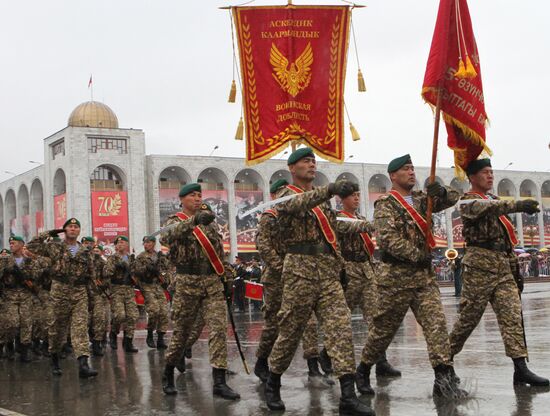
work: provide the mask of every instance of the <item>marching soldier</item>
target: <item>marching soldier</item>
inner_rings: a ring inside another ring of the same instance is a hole
[[[350,233],[342,232],[338,229],[338,237],[345,264],[345,270],[347,281],[345,292],[346,301],[351,311],[359,305],[369,331],[373,326],[373,318],[376,313],[376,291],[375,284],[376,266],[373,258],[375,247],[370,234],[375,231],[372,224],[368,232],[360,233]],[[358,184],[353,184],[355,192],[342,200],[343,210],[338,213],[338,217],[357,219],[366,221],[365,217],[357,213],[360,203],[360,192]],[[401,372],[392,367],[387,361],[385,352],[376,364],[376,376],[401,377]],[[345,223],[338,221],[338,226]]]
[[[392,190],[375,201],[374,222],[377,233],[377,241],[381,254],[381,262],[376,275],[377,301],[377,311],[373,319],[373,326],[369,330],[356,376],[359,392],[366,394],[373,394],[369,379],[371,367],[381,359],[410,307],[418,323],[422,326],[427,345],[430,361],[435,373],[434,397],[438,397],[447,392],[454,397],[461,397],[467,393],[458,388],[458,380],[454,373],[446,322],[439,291],[431,265],[431,253],[427,251],[426,241],[433,249],[435,242],[425,220],[428,196],[432,197],[434,212],[438,212],[454,205],[458,200],[458,193],[435,182],[428,186],[427,195],[421,191],[411,191],[417,182],[413,165],[409,154],[390,161],[388,171],[392,184]]]
[[[166,363],[163,380],[163,389],[165,394],[172,395],[177,393],[174,382],[174,369],[184,353],[191,328],[196,319],[199,308],[204,308],[205,321],[209,329],[209,343],[210,361],[213,368],[213,394],[229,400],[239,399],[240,395],[232,390],[226,383],[227,359],[227,317],[223,278],[226,271],[222,260],[224,255],[222,240],[215,222],[215,216],[207,205],[202,203],[201,184],[191,183],[182,187],[179,193],[182,211],[169,218],[168,224],[177,224],[174,229],[169,230],[161,240],[161,244],[170,248],[170,260],[176,267],[176,288],[173,315],[174,331],[165,357]]]
[[[92,377],[97,375],[97,371],[89,367],[88,361],[89,347],[88,324],[88,296],[87,289],[90,279],[95,278],[95,270],[91,251],[79,244],[77,240],[81,229],[80,222],[75,218],[70,218],[65,223],[62,230],[55,230],[41,233],[31,240],[31,244],[39,246],[41,252],[47,252],[52,262],[51,270],[52,274],[51,298],[53,321],[48,333],[49,345],[49,351],[51,355],[53,375],[61,376],[62,372],[59,361],[61,350],[67,338],[67,331],[70,327],[71,339],[75,354],[79,363],[79,377],[84,378]],[[52,237],[57,236],[60,232],[64,233],[64,239],[60,241],[52,241]]]
[[[462,262],[463,268],[463,286],[460,303],[460,313],[451,333],[451,354],[456,356],[462,349],[464,344],[479,322],[489,302],[496,315],[507,355],[513,360],[514,368],[513,385],[526,384],[533,386],[549,386],[549,380],[538,376],[527,368],[526,359],[528,355],[523,326],[520,294],[523,289],[523,283],[519,274],[517,260],[512,248],[518,243],[511,221],[507,214],[518,212],[534,214],[539,212],[538,202],[530,199],[518,201],[499,201],[498,197],[489,193],[493,186],[494,175],[489,158],[471,161],[466,170],[472,189],[463,196],[463,200],[474,200],[474,202],[460,205],[460,212],[463,224],[463,233],[466,244],[466,252]],[[514,273],[520,280],[514,281]]]
[[[156,237],[144,236],[143,241],[144,251],[137,256],[132,268],[132,273],[136,275],[142,284],[142,293],[144,297],[146,311],[148,316],[146,344],[151,348],[163,349],[168,348],[164,341],[164,336],[168,328],[169,321],[166,306],[166,299],[164,291],[168,286],[165,277],[170,267],[168,259],[160,252],[155,251]],[[156,329],[157,335],[157,342],[155,345],[153,334]]]
[[[270,370],[265,388],[266,404],[272,410],[284,410],[285,406],[280,396],[281,376],[289,367],[310,316],[314,311],[325,336],[325,345],[334,365],[334,373],[340,380],[341,394],[339,408],[341,412],[356,415],[374,415],[373,411],[358,399],[355,393],[354,373],[355,367],[351,325],[351,315],[346,303],[340,280],[340,271],[343,265],[337,242],[335,227],[336,217],[328,202],[335,194],[344,197],[354,192],[350,182],[342,181],[318,188],[313,188],[316,171],[316,161],[312,149],[306,147],[294,151],[287,161],[293,180],[293,185],[288,185],[286,189],[298,195],[294,198],[276,205],[281,241],[286,253],[282,268],[283,291],[282,302],[279,314],[279,333],[269,358]],[[348,228],[357,231],[366,231],[364,223],[348,223]]]
[[[104,269],[104,274],[105,278],[110,279],[112,290],[112,318],[110,336],[110,345],[112,349],[117,349],[117,337],[121,327],[124,327],[123,340],[122,345],[125,351],[131,353],[137,353],[138,349],[133,346],[133,339],[136,323],[139,316],[139,311],[135,301],[135,296],[134,287],[137,283],[131,275],[131,270],[133,261],[133,255],[129,255],[129,242],[128,237],[120,235],[114,239],[115,251],[107,260]]]

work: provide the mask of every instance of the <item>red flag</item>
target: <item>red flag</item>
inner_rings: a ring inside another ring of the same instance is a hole
[[[261,301],[263,297],[263,285],[259,283],[251,282],[246,281],[245,286],[245,297],[252,300],[256,300]]]
[[[92,83],[92,75],[91,75],[89,80],[88,87],[89,89],[91,87]]]
[[[458,175],[463,177],[465,169],[469,162],[477,158],[482,152],[491,153],[486,144],[485,129],[488,121],[485,110],[483,90],[479,56],[466,0],[440,0],[440,4],[425,75],[422,92],[424,100],[435,107],[439,88],[441,95],[441,110],[448,134],[448,146],[454,151],[455,167]]]

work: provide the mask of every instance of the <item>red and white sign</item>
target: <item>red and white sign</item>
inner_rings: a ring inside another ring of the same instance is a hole
[[[67,213],[66,194],[54,195],[54,228],[58,229],[62,228],[67,219]]]
[[[106,245],[112,243],[118,235],[129,236],[128,208],[127,191],[98,191],[91,193],[92,223],[93,235],[101,244]]]

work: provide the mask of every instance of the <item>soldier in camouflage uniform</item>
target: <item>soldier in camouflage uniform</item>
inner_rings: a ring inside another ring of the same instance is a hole
[[[39,265],[40,273],[34,283],[38,295],[33,297],[33,352],[37,355],[49,356],[48,347],[48,332],[53,320],[50,296],[51,284],[51,277],[50,273],[51,263],[50,259],[38,253],[32,253],[34,259]]]
[[[170,248],[170,261],[176,266],[176,288],[173,315],[174,331],[166,355],[166,363],[163,380],[163,391],[170,395],[177,393],[174,383],[174,368],[184,353],[191,328],[196,319],[199,308],[204,307],[205,320],[209,330],[209,344],[210,362],[213,368],[213,393],[225,399],[232,400],[240,399],[240,395],[235,392],[226,384],[227,358],[227,315],[223,279],[224,268],[221,262],[224,257],[222,239],[214,220],[215,216],[207,205],[202,203],[202,193],[200,184],[192,183],[182,187],[179,193],[182,208],[182,212],[170,217],[167,225],[177,224],[161,238],[161,244]],[[207,248],[211,250],[207,256]]]
[[[377,233],[377,244],[381,253],[381,261],[375,278],[378,293],[377,308],[362,354],[361,362],[357,369],[357,384],[360,391],[365,394],[374,394],[369,379],[371,366],[382,357],[402,322],[409,308],[411,308],[418,323],[422,326],[427,345],[430,361],[435,373],[434,397],[442,396],[443,392],[462,397],[466,393],[458,388],[458,380],[454,374],[447,328],[439,291],[431,265],[431,252],[427,250],[427,237],[431,246],[435,245],[430,231],[426,229],[425,219],[428,196],[433,197],[433,211],[438,212],[454,205],[458,200],[459,194],[450,188],[446,188],[435,182],[428,186],[427,193],[412,190],[416,183],[415,172],[409,154],[393,160],[388,166],[388,171],[392,184],[392,190],[375,201],[374,222]]]
[[[517,242],[512,224],[507,215],[516,212],[539,213],[538,202],[534,200],[508,201],[499,201],[498,197],[489,193],[493,186],[493,172],[489,158],[472,161],[466,169],[472,188],[462,199],[476,201],[460,205],[460,212],[463,224],[463,233],[466,244],[466,253],[463,259],[463,289],[460,302],[460,313],[450,336],[452,356],[458,354],[469,336],[479,323],[488,303],[491,303],[499,325],[507,356],[513,359],[514,367],[513,384],[529,384],[533,386],[549,386],[549,380],[536,375],[527,368],[525,359],[528,355],[524,337],[520,294],[523,289],[523,280],[514,281],[514,273],[521,279],[513,247]]]
[[[347,283],[345,290],[346,303],[352,312],[355,307],[360,307],[368,329],[373,328],[373,318],[376,312],[376,289],[375,284],[376,266],[373,256],[375,247],[371,236],[374,231],[374,227],[373,224],[365,234],[354,233],[338,232],[338,237],[343,257],[345,261],[345,268]],[[353,218],[366,221],[365,217],[357,213],[360,203],[360,192],[358,184],[354,184],[354,193],[342,200],[343,210],[338,213],[338,217]],[[376,364],[376,375],[380,376],[397,377],[401,376],[401,372],[392,367],[388,362],[385,353]],[[345,223],[338,221],[338,226]]]
[[[336,216],[329,203],[334,194],[344,198],[353,192],[352,183],[344,181],[313,189],[316,172],[316,161],[311,148],[299,148],[289,156],[288,164],[295,185],[287,186],[276,197],[298,193],[296,197],[276,205],[280,234],[280,241],[286,252],[282,270],[283,289],[282,304],[279,313],[279,333],[269,358],[270,370],[265,388],[266,404],[272,410],[284,410],[285,406],[280,396],[281,376],[289,366],[291,362],[310,316],[313,311],[324,333],[325,345],[334,364],[334,371],[340,382],[341,394],[339,408],[341,412],[357,415],[374,415],[373,411],[356,397],[353,372],[355,367],[351,325],[351,315],[346,303],[339,276],[343,265],[335,234]],[[348,222],[346,227],[357,232],[367,231],[366,222]]]
[[[170,268],[170,264],[166,256],[161,253],[155,251],[156,237],[144,236],[143,241],[144,251],[137,256],[135,261],[132,266],[132,272],[140,281],[142,285],[145,306],[148,317],[146,344],[151,348],[163,349],[168,348],[164,341],[164,336],[168,328],[169,321],[166,306],[166,299],[164,291],[167,288],[166,275]],[[153,333],[156,329],[157,333],[157,342],[155,345]]]
[[[19,331],[21,346],[20,361],[25,362],[31,362],[30,352],[32,337],[33,309],[33,297],[37,297],[37,292],[33,282],[41,275],[40,265],[26,249],[23,238],[19,236],[10,236],[9,241],[11,254],[3,254],[0,258],[0,279],[4,293],[2,301],[5,305],[3,309],[5,322],[4,334],[0,336],[0,343],[12,343]]]
[[[91,279],[95,279],[95,269],[91,250],[80,245],[77,240],[80,232],[80,222],[75,218],[70,218],[65,223],[62,230],[57,230],[41,233],[31,240],[31,245],[39,247],[40,252],[47,252],[52,263],[51,269],[52,275],[51,298],[53,321],[48,333],[53,375],[62,375],[59,362],[60,354],[67,337],[67,331],[69,327],[74,351],[79,363],[79,377],[84,378],[96,376],[97,371],[89,367],[88,361],[89,347],[88,324],[88,298],[87,287]],[[64,232],[64,241],[53,241],[52,237]]]
[[[254,370],[255,374],[262,382],[266,382],[269,374],[268,358],[279,333],[277,315],[280,310],[283,292],[283,283],[281,279],[281,275],[284,258],[284,251],[280,241],[281,235],[279,230],[276,210],[270,209],[263,212],[259,220],[256,244],[264,265],[261,281],[264,287],[264,325],[256,354],[257,360]],[[303,357],[307,362],[309,371],[307,376],[311,378],[323,376],[319,370],[319,358],[320,354],[318,348],[317,321],[313,313],[306,326],[302,340],[304,353]],[[270,188],[270,193],[273,199],[279,190],[288,184],[287,180],[281,179],[274,182]]]
[[[112,349],[117,349],[117,337],[121,327],[124,327],[123,340],[122,345],[125,351],[129,353],[137,353],[138,349],[133,346],[133,339],[136,323],[139,316],[139,311],[135,301],[135,297],[134,286],[139,283],[131,275],[132,264],[135,260],[133,254],[129,256],[129,241],[127,236],[117,236],[114,241],[115,247],[115,253],[110,256],[107,260],[104,269],[104,275],[106,279],[110,279],[112,290],[112,318],[110,336],[110,345]]]

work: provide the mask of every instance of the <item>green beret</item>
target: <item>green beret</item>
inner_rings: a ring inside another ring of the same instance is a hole
[[[89,236],[84,236],[86,237],[82,237],[81,241],[82,243],[86,242],[90,242],[94,243],[95,241],[93,237]]]
[[[64,229],[69,225],[74,224],[79,226],[77,227],[81,227],[81,225],[78,219],[74,218],[69,218],[64,224],[62,228]]]
[[[407,154],[400,157],[393,159],[388,165],[388,170],[387,168],[388,173],[392,173],[395,172],[407,164],[412,164],[411,158],[409,154]]]
[[[210,205],[206,203],[203,202],[200,207],[199,209],[202,210],[207,210],[212,212],[212,209]]]
[[[288,181],[285,179],[277,179],[270,187],[270,193],[273,194],[277,192],[281,187],[288,185]]]
[[[0,254],[11,254],[11,251],[8,249],[2,249],[0,252]]]
[[[97,245],[93,248],[97,248],[96,247],[100,249],[102,251],[104,251],[104,249],[103,245]]]
[[[156,242],[156,237],[152,236],[144,236],[142,240],[144,242]]]
[[[115,245],[121,240],[128,242],[129,242],[129,240],[127,236],[122,235],[115,237],[114,243]]]
[[[467,166],[466,169],[466,173],[468,176],[471,175],[478,173],[478,172],[486,167],[492,167],[491,162],[489,158],[482,158],[484,159],[479,159],[471,161]]]
[[[9,242],[14,241],[19,241],[24,243],[24,241],[23,237],[15,235],[13,235],[9,237]]]
[[[287,165],[291,165],[296,163],[297,162],[301,159],[307,157],[311,157],[316,158],[312,149],[308,147],[304,147],[298,149],[291,153],[291,154],[288,159],[287,164]]]
[[[200,183],[191,183],[185,185],[181,188],[179,193],[179,197],[183,197],[193,192],[202,192]]]

